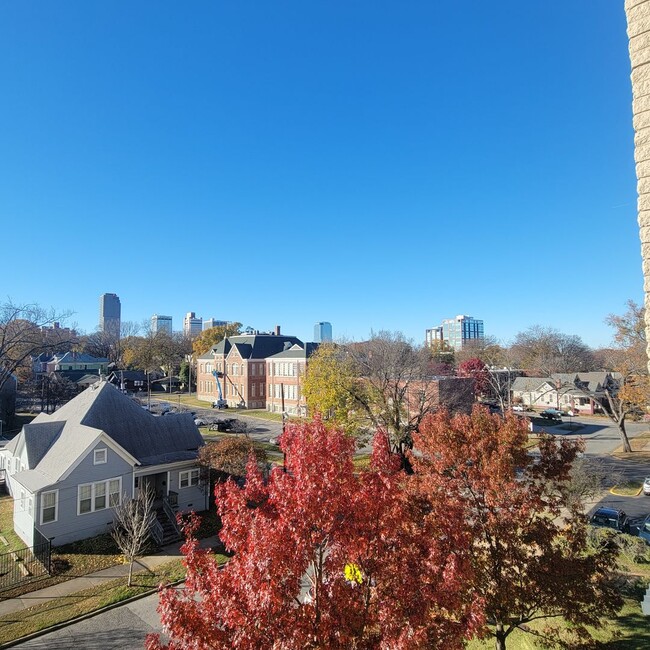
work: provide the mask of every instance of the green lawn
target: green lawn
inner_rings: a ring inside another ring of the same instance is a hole
[[[185,571],[179,558],[159,567],[154,574],[147,572],[137,572],[132,588],[126,587],[126,578],[117,579],[77,593],[72,596],[59,598],[24,610],[0,617],[0,643],[7,643],[24,636],[97,610],[108,605],[120,602],[134,596],[148,593],[157,588],[160,583],[176,582],[183,579]],[[220,563],[226,560],[226,556],[215,556]]]
[[[640,605],[641,591],[636,598],[626,598],[623,608],[615,619],[604,619],[600,628],[590,630],[597,642],[597,648],[604,650],[647,650],[650,646],[650,619],[642,613]],[[516,630],[507,639],[507,650],[543,650],[548,647],[541,643],[535,635]],[[495,640],[491,637],[483,640],[472,640],[467,645],[467,650],[493,650]],[[535,626],[537,630],[543,628],[543,623]],[[557,625],[557,621],[553,620],[552,624]]]
[[[122,557],[109,534],[52,549],[52,574],[43,576],[35,576],[1,592],[3,598],[15,597],[33,590],[53,585],[75,577],[113,566],[121,562]],[[0,533],[9,543],[8,547],[0,542],[0,553],[10,552],[25,547],[24,543],[13,530],[13,498],[4,494],[0,499]]]

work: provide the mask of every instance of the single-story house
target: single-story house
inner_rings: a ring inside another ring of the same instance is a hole
[[[579,373],[558,373],[545,377],[517,377],[512,384],[512,396],[513,402],[520,403],[531,407],[546,408],[550,407],[570,411],[577,414],[590,415],[603,410],[593,397],[602,397],[605,390],[616,390],[618,377],[617,373],[601,372],[581,372]]]
[[[108,377],[108,381],[115,385],[121,389],[136,392],[147,391],[148,387],[148,378],[146,373],[142,371],[124,370],[112,371]]]
[[[103,380],[91,386],[52,414],[41,413],[0,450],[0,469],[5,469],[7,486],[14,500],[14,529],[28,547],[46,537],[55,546],[109,532],[113,522],[112,508],[124,499],[136,498],[140,489],[152,489],[155,494],[155,507],[171,521],[176,511],[205,510],[208,503],[207,487],[203,482],[197,459],[199,449],[204,443],[190,413],[155,417],[107,381]]]

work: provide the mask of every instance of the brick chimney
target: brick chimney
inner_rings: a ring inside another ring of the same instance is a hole
[[[274,329],[274,335],[279,336],[280,336],[280,331],[281,329],[280,325],[276,325]]]

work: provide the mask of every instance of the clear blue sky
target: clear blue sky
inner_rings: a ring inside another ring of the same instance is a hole
[[[627,298],[642,300],[642,275],[637,224],[629,61],[623,0],[437,1],[178,1],[42,2],[9,0],[0,4],[0,297],[76,312],[71,320],[88,333],[97,327],[99,294],[112,291],[122,298],[122,320],[141,321],[156,313],[172,315],[177,330],[186,311],[268,330],[279,323],[284,331],[310,341],[315,321],[331,321],[335,336],[362,340],[373,330],[398,330],[419,342],[427,328],[463,312],[485,320],[485,332],[505,342],[532,324],[549,325],[596,346],[610,342],[605,315],[624,311]]]

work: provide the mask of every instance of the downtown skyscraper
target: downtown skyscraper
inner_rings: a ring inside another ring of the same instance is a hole
[[[100,331],[111,335],[116,338],[120,338],[121,320],[121,303],[119,297],[114,293],[105,293],[100,296],[99,315],[99,327]]]

